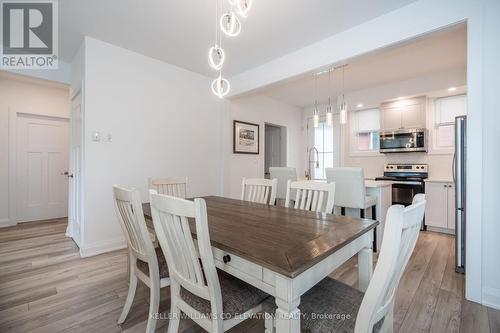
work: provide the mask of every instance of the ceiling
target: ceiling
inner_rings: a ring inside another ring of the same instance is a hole
[[[85,35],[108,42],[207,76],[214,76],[207,63],[207,51],[213,43],[215,26],[215,0],[208,1],[194,0],[140,0],[67,0],[59,1],[60,49],[60,58],[67,62],[71,61]],[[238,37],[223,41],[227,59],[225,67],[226,76],[232,76],[283,55],[413,2],[415,0],[280,0],[254,0],[248,19],[242,19],[242,32]],[[227,7],[227,0],[221,0]]]
[[[466,68],[467,40],[466,24],[461,24],[431,34],[346,61],[345,74],[345,91],[349,92],[410,79],[435,73],[461,68]],[[302,107],[314,104],[315,90],[314,73],[308,73],[273,85],[262,88],[257,92],[291,105]],[[341,90],[341,71],[336,70],[332,76],[329,91],[327,73],[319,75],[317,79],[317,94],[319,104],[326,103],[330,90],[334,98]],[[320,73],[328,68],[324,68],[314,72]]]

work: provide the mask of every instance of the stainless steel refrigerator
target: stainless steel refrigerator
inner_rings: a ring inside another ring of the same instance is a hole
[[[453,172],[453,176],[455,184],[455,197],[456,203],[455,207],[456,235],[456,264],[455,271],[461,273],[465,273],[465,254],[466,212],[466,130],[466,116],[460,116],[455,118],[455,148]]]

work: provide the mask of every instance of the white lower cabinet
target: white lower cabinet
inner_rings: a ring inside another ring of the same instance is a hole
[[[454,184],[450,182],[426,182],[425,189],[426,199],[427,201],[425,219],[425,223],[429,230],[434,231],[440,231],[450,233],[454,233],[455,227],[455,191]]]

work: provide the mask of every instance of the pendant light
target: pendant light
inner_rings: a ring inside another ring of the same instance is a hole
[[[237,14],[244,18],[246,18],[248,15],[248,11],[249,13],[252,4],[252,0],[235,0],[234,2],[236,9]]]
[[[314,74],[315,98],[313,116],[313,124],[314,128],[318,128],[319,126],[319,114],[317,96],[317,74]]]
[[[331,73],[333,69],[332,68],[328,70],[328,92],[329,90],[328,104],[326,108],[326,122],[327,126],[332,126],[333,124],[332,100],[331,87]]]
[[[347,123],[347,105],[345,101],[344,91],[345,85],[345,72],[344,74],[345,66],[347,66],[348,65],[343,65],[342,68],[342,92],[341,96],[340,113],[340,122],[342,125]]]
[[[234,11],[228,11],[228,12],[221,16],[220,21],[219,20],[221,30],[228,36],[230,37],[234,37],[239,35],[241,31],[241,24],[237,16]]]
[[[219,29],[219,22],[218,18],[219,14],[219,8],[218,4],[219,0],[215,0],[215,42],[213,47],[211,47],[208,53],[208,62],[210,67],[214,69],[219,71],[219,75],[211,84],[211,89],[214,94],[220,98],[222,98],[228,94],[230,90],[230,84],[228,80],[222,77],[222,68],[224,64],[225,58],[225,53],[222,47],[222,38],[221,33]],[[221,7],[222,10],[222,4]]]
[[[220,98],[222,98],[229,93],[230,89],[230,84],[228,80],[222,77],[221,73],[212,83],[211,87],[214,94]]]

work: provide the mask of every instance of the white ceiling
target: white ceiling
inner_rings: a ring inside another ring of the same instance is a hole
[[[207,52],[214,40],[215,8],[215,0],[88,0],[59,0],[60,34],[60,56],[62,60],[70,62],[85,35],[105,41],[204,75],[214,76],[207,64]],[[248,19],[242,19],[242,31],[239,37],[223,41],[223,46],[226,52],[227,60],[225,68],[226,76],[234,75],[344,30],[411,3],[415,0],[254,0]],[[221,0],[226,4],[228,0]]]
[[[349,92],[410,79],[435,73],[460,68],[466,68],[467,39],[466,25],[462,24],[443,30],[397,45],[387,48],[346,61],[345,74],[345,91]],[[308,106],[314,104],[315,92],[314,76],[312,72],[257,90],[257,93],[261,93],[288,104],[300,107]],[[328,89],[328,74],[318,75],[317,82],[317,92],[319,104],[326,103],[330,90],[334,99],[341,89],[341,71],[336,70],[331,80],[331,90]],[[315,73],[321,72],[324,68],[318,69]]]

